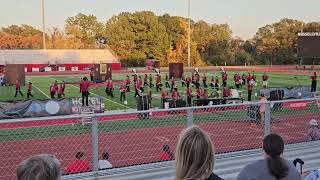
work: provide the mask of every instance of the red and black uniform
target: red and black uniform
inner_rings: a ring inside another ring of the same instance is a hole
[[[199,84],[200,80],[200,76],[199,73],[196,73],[195,76],[196,80],[195,78],[196,83],[195,81],[196,88],[198,86],[200,86],[200,82]]]
[[[169,79],[168,75],[166,74],[165,78],[165,82],[166,88],[170,88]]]
[[[133,81],[136,83],[138,80],[138,78],[137,74],[134,74],[133,77]]]
[[[186,80],[186,85],[188,89],[192,81],[191,77],[188,76]]]
[[[209,96],[207,91],[205,90],[203,93],[202,97],[203,99],[207,99],[208,97]]]
[[[192,71],[192,75],[191,79],[193,84],[195,84],[195,76],[193,72]]]
[[[130,86],[131,82],[129,77],[127,74],[126,83],[126,88],[129,93],[130,91]]]
[[[149,86],[150,88],[154,87],[153,80],[153,78],[151,74],[149,76]]]
[[[252,74],[252,75],[251,79],[256,82],[256,78],[255,74]]]
[[[111,80],[109,83],[109,91],[111,98],[114,98],[113,90],[114,90],[113,82]]]
[[[171,91],[172,93],[175,85],[175,80],[173,76],[171,79]]]
[[[64,81],[61,83],[62,95],[65,96],[64,92],[65,90],[65,82]]]
[[[247,75],[247,80],[246,78],[248,85],[249,83],[252,79],[252,77],[250,73]]]
[[[84,80],[80,83],[82,90],[81,88],[82,96],[82,106],[86,106],[84,105],[88,106],[89,102],[88,104],[88,100],[89,92],[90,82],[86,80]]]
[[[49,88],[50,95],[52,99],[56,97],[55,96],[56,89],[54,85],[54,82]],[[80,91],[81,91],[81,90],[80,89]]]
[[[181,79],[182,87],[186,86],[186,80],[184,75],[183,73]]]
[[[109,80],[105,83],[106,87],[105,91],[108,97],[109,95],[110,97],[110,90],[109,85],[110,87],[110,81]]]
[[[147,74],[145,74],[143,86],[148,86],[148,78]]]
[[[235,85],[238,90],[240,87],[240,78],[241,78],[239,74],[235,74],[234,77]]]
[[[223,81],[222,86],[225,87],[227,86],[227,74],[228,73],[224,72],[222,74],[222,79]]]
[[[159,74],[158,74],[156,80],[156,89],[157,93],[160,89],[161,92],[162,86],[161,79],[161,75]]]
[[[27,90],[27,98],[29,99],[30,96],[33,97],[32,92],[32,84],[33,83],[29,82]]]
[[[15,96],[13,97],[17,97],[18,91],[20,95],[23,96],[21,89],[21,85],[19,81],[16,81],[15,87],[16,91],[15,92]]]
[[[141,86],[139,82],[136,82],[135,85],[135,93],[134,97],[139,96],[139,91],[141,90]]]
[[[201,88],[197,88],[196,91],[196,93],[197,99],[201,98],[202,92]]]
[[[62,87],[60,86],[58,86],[57,92],[58,98],[61,98],[62,94]]]
[[[252,93],[253,85],[250,81],[247,83],[248,91],[248,101],[252,101],[251,100]]]
[[[244,74],[242,76],[242,85],[245,85],[246,83],[247,76]]]
[[[231,95],[231,93],[229,89],[225,88],[224,87],[223,93],[223,97],[230,97]]]
[[[311,92],[316,92],[317,88],[317,74],[315,71],[311,77],[310,77],[312,81],[311,86]]]
[[[123,85],[122,85],[120,87],[120,100],[121,102],[126,100],[125,91],[126,93],[127,87]]]
[[[187,104],[190,108],[192,105],[192,96],[193,98],[192,89],[191,88],[187,88],[186,92],[187,96]]]
[[[203,82],[204,88],[207,88],[207,82],[206,84],[207,79],[206,75],[203,75],[203,80],[202,78]]]
[[[180,94],[179,93],[175,88],[172,93],[173,105],[173,107],[176,107],[176,102],[179,97],[180,99]]]

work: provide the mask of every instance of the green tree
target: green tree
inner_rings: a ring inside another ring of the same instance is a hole
[[[165,26],[159,22],[158,18],[153,12],[145,11],[140,12],[130,13],[122,13],[118,15],[113,17],[107,21],[105,34],[107,35],[110,48],[114,50],[118,55],[120,57],[126,59],[130,58],[139,59],[145,59],[149,56],[154,56],[152,57],[159,59],[163,63],[166,59],[167,52],[170,47],[170,43],[168,37]]]
[[[73,17],[68,17],[65,22],[65,30],[67,35],[72,36],[77,39],[80,39],[83,44],[84,44],[84,48],[95,48],[96,46],[96,41],[98,37],[103,36],[104,36],[104,27],[103,23],[99,22],[95,16],[93,15],[88,15],[80,13],[79,14]]]

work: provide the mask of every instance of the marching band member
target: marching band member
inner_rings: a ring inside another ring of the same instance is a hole
[[[242,85],[246,85],[246,81],[247,77],[245,74],[246,73],[243,73],[242,78]]]
[[[171,93],[173,91],[175,84],[175,80],[173,76],[172,75],[171,82]]]
[[[189,88],[192,81],[191,77],[189,75],[186,79],[186,87]]]
[[[64,92],[65,90],[65,81],[63,79],[62,82],[60,86],[61,86],[62,91],[62,95],[65,96]]]
[[[153,80],[153,78],[151,74],[149,74],[149,86],[150,88],[154,87]]]
[[[120,87],[120,100],[121,102],[126,100],[125,92],[127,91],[127,88],[123,83]]]
[[[170,88],[168,75],[166,72],[165,78],[165,82],[166,88]]]
[[[269,78],[266,72],[265,71],[262,77],[263,83],[263,88],[267,88],[268,82],[268,78]]]
[[[252,91],[254,82],[255,81],[251,80],[247,83],[248,91],[248,101],[251,101]]]
[[[197,99],[200,99],[202,94],[202,89],[198,86],[196,89],[196,95]]]
[[[52,83],[49,88],[50,93],[50,97],[53,99],[55,98],[55,94],[56,90],[54,84],[55,83]],[[81,93],[81,88],[80,91]]]
[[[133,76],[133,80],[135,84],[138,80],[138,75],[135,73]]]
[[[17,80],[16,79],[15,87],[16,91],[15,92],[15,96],[13,97],[17,97],[18,91],[22,97],[24,96],[21,90],[21,85],[19,81]]]
[[[204,89],[202,96],[203,99],[208,99],[209,96],[208,93],[206,89]]]
[[[206,74],[205,76],[205,72],[203,75],[203,80],[202,78],[203,82],[204,88],[207,88],[207,82],[206,84],[207,79]]]
[[[234,76],[235,85],[238,90],[240,87],[241,82],[239,81],[241,81],[241,77],[240,77],[239,73],[236,73]]]
[[[183,73],[181,79],[182,87],[185,87],[186,85],[186,80],[184,75]]]
[[[173,106],[175,109],[177,107],[176,103],[177,99],[181,98],[180,97],[180,95],[178,91],[177,92],[177,88],[174,88],[172,92]]]
[[[157,93],[160,89],[161,92],[162,86],[161,79],[161,75],[159,74],[157,74],[156,81],[156,89]]]
[[[108,97],[109,95],[110,97],[110,90],[109,92],[110,87],[109,89],[110,83],[109,79],[108,81],[107,79],[105,83],[106,86],[105,91]]]
[[[193,98],[192,89],[189,87],[188,86],[186,90],[187,98],[187,104],[190,108],[192,105],[192,96]]]
[[[137,82],[135,84],[135,93],[134,97],[139,96],[139,94],[141,90],[140,84],[141,83]]]
[[[113,92],[114,88],[112,80],[109,80],[109,91],[111,98],[114,98],[114,96]]]
[[[143,85],[144,87],[148,86],[148,75],[146,73],[144,77],[144,81]]]
[[[27,95],[28,100],[30,96],[33,97],[32,92],[32,84],[30,81],[28,84]]]
[[[200,76],[198,72],[196,72],[195,76],[196,80],[195,84],[196,86],[200,86]]]
[[[226,87],[227,83],[227,73],[226,72],[222,72],[221,74],[223,82],[222,85],[224,87]]]
[[[253,71],[251,79],[255,82],[256,82],[256,77]]]
[[[248,73],[247,78],[246,80],[249,85],[250,80],[251,82],[252,77],[250,73]]]
[[[58,98],[61,98],[62,96],[62,87],[60,86],[58,86],[58,88],[57,92]]]
[[[168,98],[169,94],[167,89],[164,89],[161,94],[162,99]]]
[[[211,81],[210,85],[212,89],[215,87],[215,76],[213,75],[212,74]]]
[[[130,86],[131,82],[128,74],[126,77],[126,89],[129,93],[130,91]]]
[[[315,72],[312,73],[314,74],[310,77],[312,81],[311,86],[311,92],[316,92],[317,88],[317,73]]]
[[[142,86],[142,79],[140,75],[138,81],[140,88],[140,92],[142,92],[143,94],[144,90]]]
[[[195,77],[194,72],[192,72],[191,81],[192,79],[192,84],[196,85],[195,84]]]

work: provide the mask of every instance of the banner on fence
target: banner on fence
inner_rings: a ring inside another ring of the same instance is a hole
[[[79,114],[88,111],[92,111],[96,113],[104,112],[104,104],[101,97],[89,97],[89,106],[82,106],[82,98],[51,99],[45,100],[36,100],[20,101],[4,102],[0,102],[0,119],[17,118],[38,117],[57,116],[62,115]]]

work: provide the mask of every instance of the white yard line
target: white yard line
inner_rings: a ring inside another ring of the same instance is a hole
[[[45,93],[39,88],[35,85],[33,84],[34,89],[35,88],[43,94],[48,98],[50,99],[52,98]],[[27,81],[29,82],[28,79],[27,77]]]
[[[117,102],[104,97],[94,93],[90,92],[90,93],[94,95],[99,96],[108,101],[114,103],[123,107],[131,109],[131,107],[126,106]],[[45,76],[53,80],[58,80],[56,81],[62,82],[60,80],[47,76]],[[70,85],[75,88],[78,89],[80,88],[72,84],[67,84]]]

